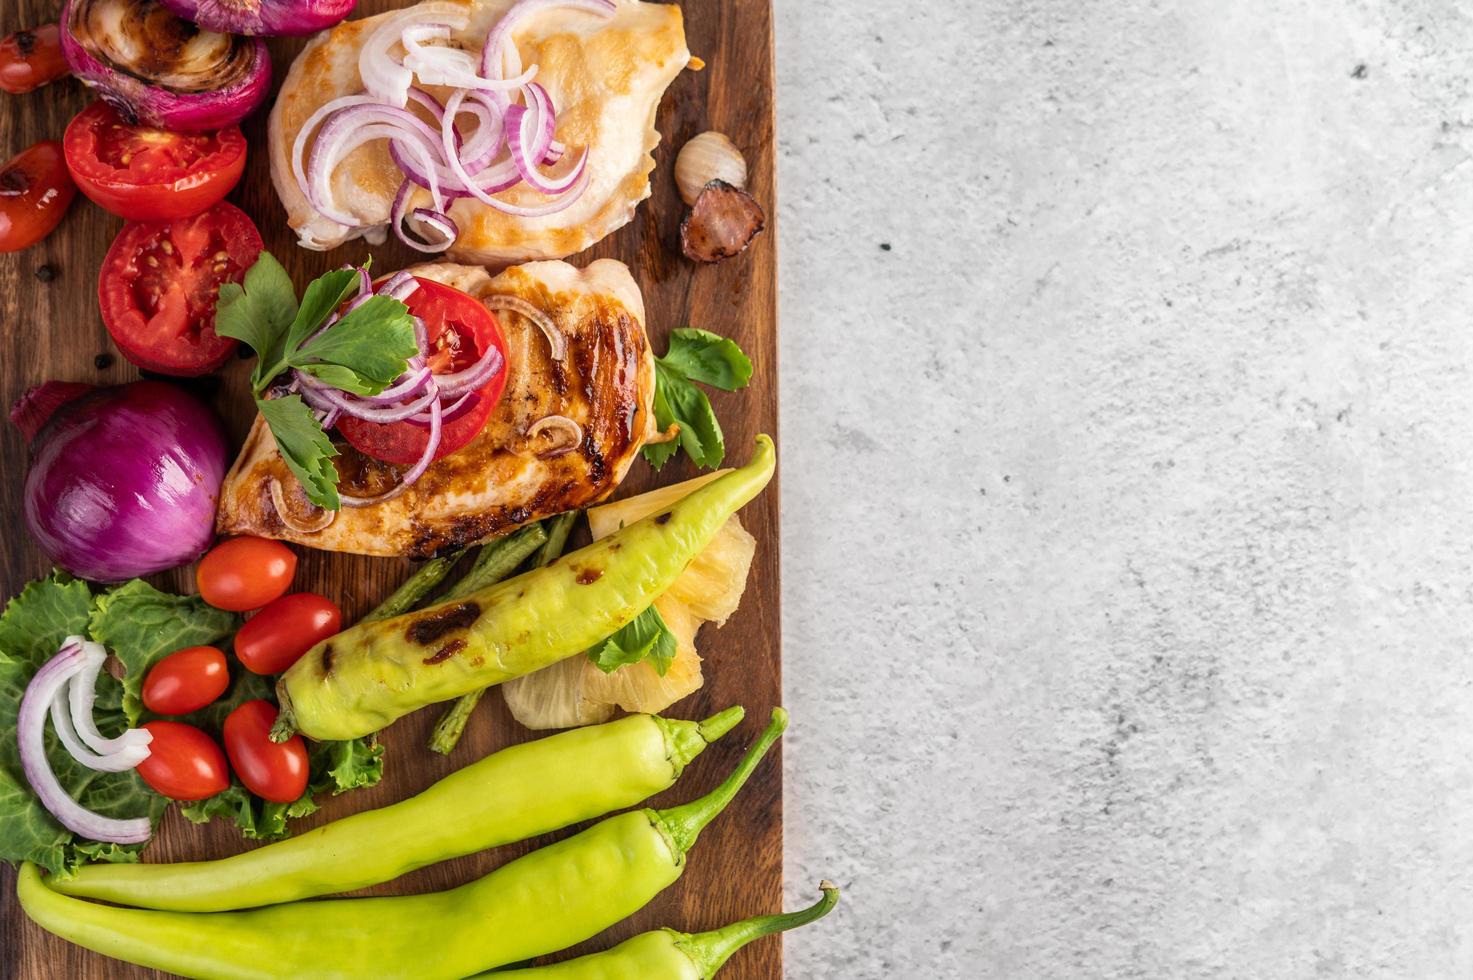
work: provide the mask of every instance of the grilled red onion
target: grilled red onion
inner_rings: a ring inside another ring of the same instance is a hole
[[[269,491],[276,513],[284,525],[299,533],[314,533],[325,529],[333,523],[339,512],[315,507],[300,489],[299,483],[297,496],[303,501],[306,508],[317,511],[317,518],[310,520],[299,519],[287,501],[280,481],[273,477],[270,481]],[[327,425],[326,419],[323,426]]]
[[[213,130],[238,123],[262,104],[270,86],[271,64],[263,41],[207,31],[178,17],[154,0],[68,0],[61,14],[61,44],[65,59],[75,75],[117,108],[127,120],[184,132]]]
[[[340,22],[354,9],[358,0],[158,0],[180,17],[187,19],[210,31],[256,36],[298,36],[311,34]]]

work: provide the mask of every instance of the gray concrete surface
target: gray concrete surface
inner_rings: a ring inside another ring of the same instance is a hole
[[[1473,975],[1473,72],[1473,5],[1422,0],[856,2],[777,0],[781,146],[786,685],[795,720],[787,752],[789,902],[796,904],[827,874],[847,888],[839,913],[787,942],[792,978],[1463,977]]]

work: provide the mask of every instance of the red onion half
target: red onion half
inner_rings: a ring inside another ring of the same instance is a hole
[[[58,566],[81,578],[102,582],[125,580],[186,564],[199,556],[213,542],[215,505],[228,461],[226,438],[213,411],[181,389],[163,382],[143,381],[117,387],[97,389],[61,406],[36,432],[23,500],[26,523],[42,549]]]
[[[235,124],[259,107],[267,96],[271,75],[270,57],[262,40],[206,31],[174,15],[155,0],[68,0],[61,14],[61,44],[64,57],[75,75],[117,108],[128,121],[184,132],[210,131]]]
[[[356,6],[358,0],[159,0],[163,5],[180,17],[189,20],[210,31],[257,36],[298,36],[311,34],[335,24],[344,19]]]

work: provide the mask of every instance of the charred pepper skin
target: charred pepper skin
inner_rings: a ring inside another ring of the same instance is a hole
[[[92,864],[49,886],[62,894],[144,908],[189,912],[212,912],[276,904],[364,887],[392,879],[424,865],[535,836],[634,805],[673,785],[689,761],[742,720],[743,710],[734,706],[700,724],[637,714],[607,724],[576,729],[507,748],[451,774],[413,798],[385,807],[353,815],[288,839],[220,860],[170,864]]]
[[[560,950],[583,941],[638,910],[683,873],[686,852],[702,830],[729,803],[786,727],[786,712],[774,708],[772,722],[732,774],[709,795],[672,809],[635,811],[608,818],[578,834],[527,855],[459,888],[423,895],[296,902],[249,910],[205,914],[112,907],[65,896],[43,883],[36,866],[26,861],[18,874],[17,891],[21,906],[36,924],[76,944],[122,960],[206,980],[264,980],[268,978],[452,980]]]
[[[820,886],[824,895],[814,906],[792,913],[764,916],[735,923],[713,931],[691,934],[665,929],[640,934],[611,949],[548,966],[482,974],[480,978],[502,980],[710,980],[736,951],[754,940],[805,925],[825,916],[839,901],[839,889],[826,880]]]
[[[284,674],[277,685],[282,718],[272,738],[288,738],[291,728],[315,740],[353,739],[378,731],[413,710],[506,681],[580,653],[624,626],[662,595],[726,522],[728,518],[762,491],[773,475],[777,459],[770,437],[759,435],[751,462],[701,487],[664,512],[645,518],[553,563],[456,600],[379,622],[360,624],[313,647]]]

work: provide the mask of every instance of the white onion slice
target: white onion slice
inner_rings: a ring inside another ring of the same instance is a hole
[[[112,755],[129,747],[149,744],[153,738],[150,733],[142,729],[131,729],[112,739],[104,738],[97,729],[93,717],[95,698],[95,684],[107,657],[105,648],[100,644],[86,640],[78,635],[67,638],[67,644],[77,644],[81,649],[82,665],[70,684],[69,695],[71,721],[80,738],[96,752],[105,755]]]
[[[68,706],[69,699],[68,692],[75,687],[79,676],[74,674],[62,690],[58,691],[50,706],[50,717],[60,740],[68,752],[77,762],[96,771],[119,772],[135,768],[152,753],[147,743],[132,745],[111,754],[97,754],[84,744],[73,725]],[[130,730],[139,731],[146,735],[151,734],[141,729]]]
[[[24,776],[47,810],[67,829],[88,839],[127,844],[146,842],[152,834],[151,821],[147,817],[125,820],[110,818],[86,809],[69,796],[51,769],[45,747],[45,722],[51,706],[70,680],[86,663],[80,644],[69,643],[36,672],[23,694],[17,721],[17,739]]]
[[[562,361],[566,358],[567,342],[566,338],[549,315],[520,297],[502,294],[493,294],[482,299],[483,305],[494,311],[504,310],[514,312],[526,317],[537,325],[548,341],[551,358],[556,361]]]

